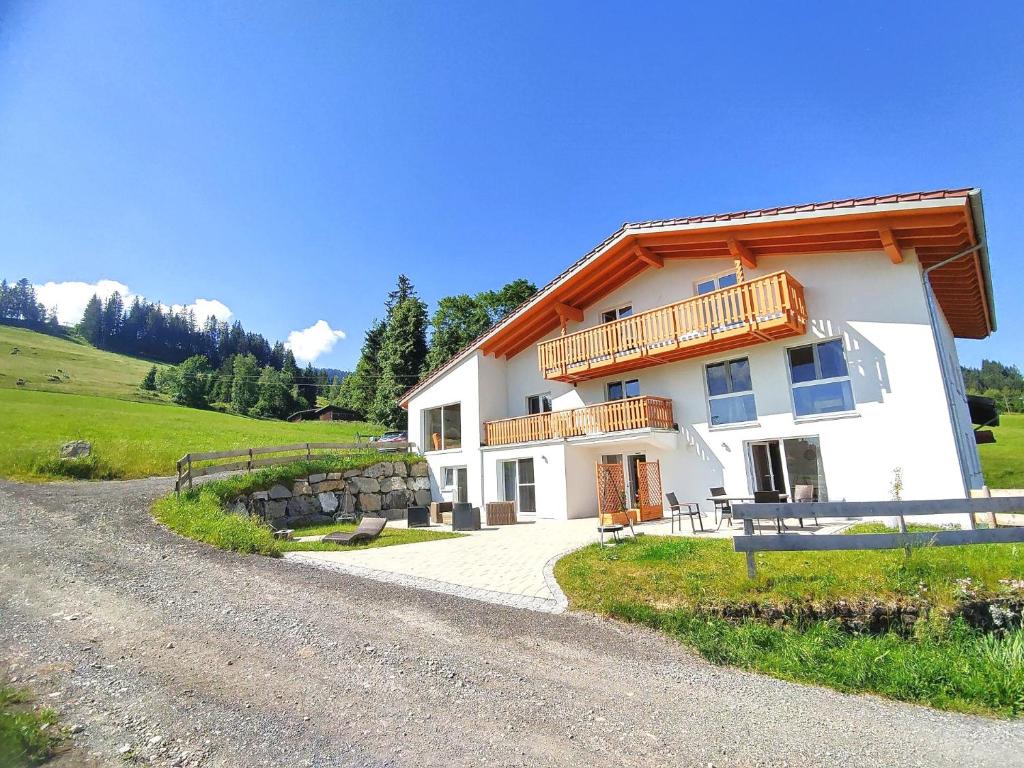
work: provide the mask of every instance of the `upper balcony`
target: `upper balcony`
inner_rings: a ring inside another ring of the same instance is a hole
[[[807,318],[802,285],[785,270],[771,274],[544,342],[538,344],[539,366],[544,378],[566,382],[582,381],[606,375],[757,344],[762,342],[801,335],[805,332]]]
[[[593,437],[636,430],[674,430],[672,401],[666,398],[651,396],[641,396],[578,408],[485,422],[485,439],[488,446],[508,445],[528,442],[579,437]]]

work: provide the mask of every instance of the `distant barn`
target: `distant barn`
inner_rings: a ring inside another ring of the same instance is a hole
[[[334,405],[326,405],[318,408],[299,411],[287,417],[287,421],[292,422],[297,422],[307,420],[334,421],[357,421],[361,420],[360,414],[352,410]]]

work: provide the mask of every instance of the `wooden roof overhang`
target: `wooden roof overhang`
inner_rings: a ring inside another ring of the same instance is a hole
[[[935,265],[979,242],[971,204],[966,190],[963,196],[930,201],[924,206],[872,206],[869,210],[850,208],[803,216],[730,219],[662,226],[625,226],[602,246],[554,281],[535,299],[484,338],[479,346],[482,353],[511,358],[567,321],[580,319],[583,311],[644,271],[661,268],[668,259],[737,259],[747,268],[755,268],[762,260],[783,255],[867,251],[884,251],[897,269],[903,260],[903,249],[915,248],[923,268]],[[980,249],[929,274],[934,293],[955,336],[963,338],[985,338],[993,329],[985,267]]]

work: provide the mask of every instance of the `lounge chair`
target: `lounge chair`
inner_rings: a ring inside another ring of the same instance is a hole
[[[387,517],[370,517],[364,516],[354,532],[335,532],[324,536],[323,541],[340,544],[353,544],[371,541],[380,536],[387,523]]]
[[[730,502],[726,500],[713,502],[717,520],[717,526],[716,530],[720,529],[725,517],[729,517],[730,521],[730,528],[733,524],[733,517]],[[724,487],[712,487],[709,489],[711,497],[723,497],[726,495]]]

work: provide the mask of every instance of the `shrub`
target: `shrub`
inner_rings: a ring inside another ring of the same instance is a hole
[[[115,479],[119,476],[117,472],[102,461],[94,453],[88,456],[73,458],[50,458],[37,461],[34,466],[34,474],[58,478],[104,480]]]

